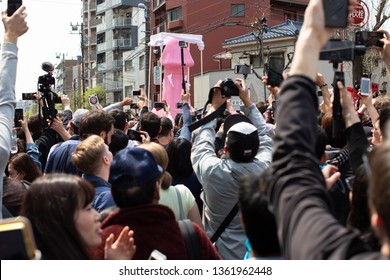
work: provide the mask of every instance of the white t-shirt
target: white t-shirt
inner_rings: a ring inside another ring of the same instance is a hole
[[[166,190],[160,189],[160,199],[159,203],[168,207],[171,208],[175,215],[176,220],[180,220],[180,213],[179,202],[177,194],[175,188],[178,189],[181,197],[183,208],[184,213],[187,219],[190,210],[194,206],[195,202],[195,198],[191,192],[184,184],[179,184],[175,186],[171,186]]]

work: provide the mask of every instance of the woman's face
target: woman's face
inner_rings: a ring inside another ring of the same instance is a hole
[[[25,177],[23,173],[22,172],[18,172],[14,167],[13,164],[10,163],[8,166],[8,169],[9,177],[14,179],[23,180],[24,176]]]
[[[98,212],[89,204],[84,208],[78,210],[75,215],[75,225],[78,232],[83,240],[87,245],[90,248],[100,245],[102,241],[101,234],[100,224],[99,220],[100,216]]]

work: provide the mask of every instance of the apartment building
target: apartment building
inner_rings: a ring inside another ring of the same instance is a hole
[[[97,25],[101,23],[102,21],[101,17],[96,15],[97,0],[83,0],[82,10],[82,14],[83,20],[81,28],[82,35],[82,44],[83,46],[82,51],[83,63],[82,68],[84,84],[83,86],[84,90],[90,88],[96,87],[96,59],[97,37],[96,35]]]
[[[65,55],[63,55],[62,59],[59,64],[55,67],[56,79],[55,92],[60,95],[63,94],[69,95],[72,93],[73,87],[73,67],[81,63],[81,58],[75,59],[65,59]]]
[[[95,70],[96,84],[100,85],[106,90],[106,103],[109,104],[123,99],[123,88],[126,78],[123,74],[123,52],[134,49],[138,44],[138,24],[134,19],[133,15],[139,12],[138,5],[145,1],[135,0],[96,0],[96,16],[102,22],[96,25],[96,66]]]

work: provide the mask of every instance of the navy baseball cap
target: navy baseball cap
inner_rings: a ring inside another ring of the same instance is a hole
[[[144,186],[156,181],[157,181],[163,172],[163,170],[161,166],[157,164],[152,154],[148,151],[144,149],[138,148],[126,148],[121,150],[115,155],[111,164],[110,171],[110,176],[109,181],[112,185],[112,188],[115,188],[115,182],[121,179],[125,178],[129,182],[128,186],[130,188],[134,186]]]

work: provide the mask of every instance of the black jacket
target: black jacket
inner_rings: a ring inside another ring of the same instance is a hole
[[[278,228],[278,236],[281,244],[283,256],[287,259],[371,259],[384,258],[377,252],[371,252],[368,246],[360,239],[357,231],[342,226],[331,213],[331,203],[325,187],[325,181],[320,169],[318,160],[315,155],[314,150],[316,138],[316,127],[318,103],[315,85],[313,81],[303,76],[291,76],[284,82],[280,93],[277,120],[276,135],[274,141],[273,162],[266,174],[266,185],[271,186],[268,193],[272,208],[275,214]]]

